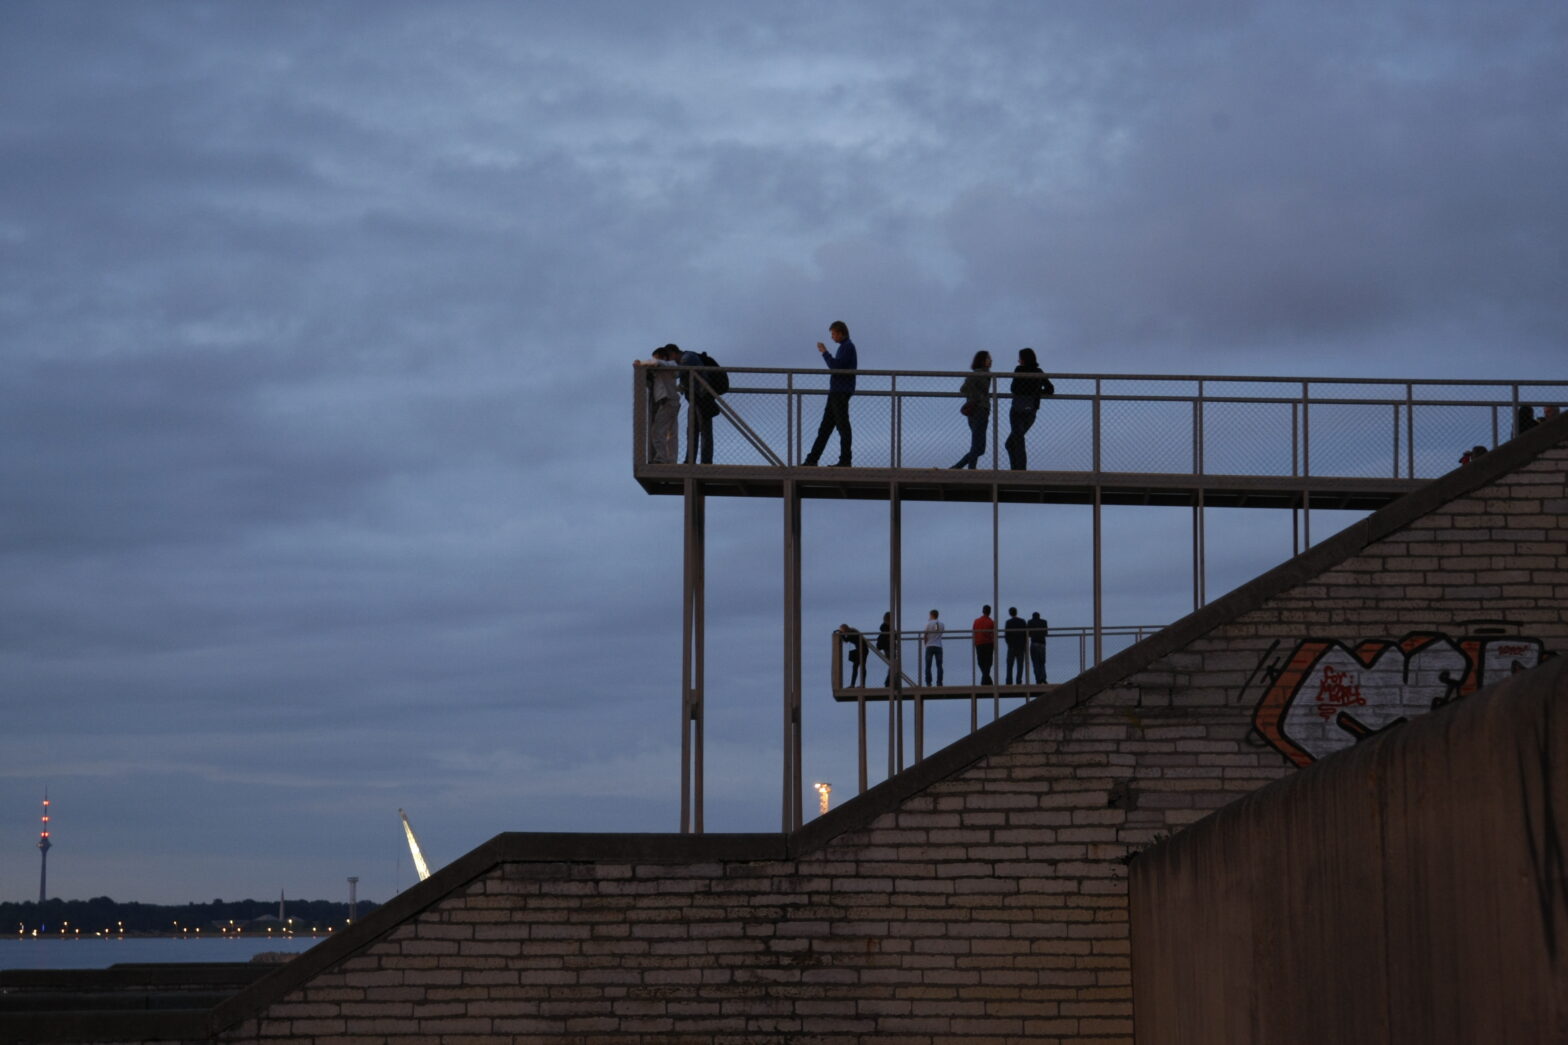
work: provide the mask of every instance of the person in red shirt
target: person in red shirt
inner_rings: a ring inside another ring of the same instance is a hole
[[[993,685],[991,673],[996,641],[996,623],[990,616],[992,607],[984,604],[981,616],[975,619],[972,626],[976,657],[981,677],[979,682],[983,685]]]

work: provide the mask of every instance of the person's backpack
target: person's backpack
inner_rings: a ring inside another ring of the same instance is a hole
[[[730,383],[728,373],[722,369],[705,373],[701,376],[715,396],[722,396],[730,390]],[[705,352],[701,352],[700,355],[704,366],[711,367],[719,367],[720,365],[712,356]]]

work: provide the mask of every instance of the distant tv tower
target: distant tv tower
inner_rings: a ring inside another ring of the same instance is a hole
[[[49,801],[46,789],[43,801],[43,807],[40,836],[37,846],[41,854],[40,886],[39,893],[39,904],[45,903],[47,890],[47,854],[51,846],[49,826]]]

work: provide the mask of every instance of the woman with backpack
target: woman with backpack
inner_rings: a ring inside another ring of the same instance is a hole
[[[688,401],[689,432],[685,463],[690,464],[697,460],[706,465],[713,462],[713,418],[721,411],[715,397],[729,391],[728,377],[723,370],[704,370],[695,380],[691,370],[681,374],[681,388]],[[681,356],[678,363],[683,367],[713,368],[719,365],[708,353],[687,350]]]
[[[1011,470],[1023,470],[1027,468],[1026,435],[1035,422],[1041,395],[1054,395],[1054,388],[1048,378],[1044,377],[1033,349],[1025,347],[1019,351],[1019,363],[1014,372],[1023,376],[1012,378],[1011,385],[1010,431],[1004,445],[1008,452]]]

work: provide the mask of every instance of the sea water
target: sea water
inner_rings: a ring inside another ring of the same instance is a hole
[[[280,952],[292,954],[304,951],[327,937],[289,936],[269,938],[264,934],[225,938],[163,937],[0,938],[0,970],[21,969],[79,969],[102,968],[121,963],[168,963],[247,962],[259,954]]]

